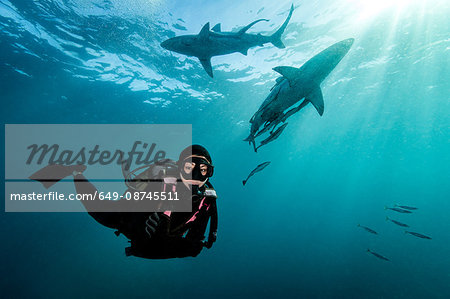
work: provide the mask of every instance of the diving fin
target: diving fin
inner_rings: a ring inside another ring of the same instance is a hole
[[[211,58],[200,58],[199,56],[199,59],[203,67],[209,76],[213,78],[213,74],[211,62]]]
[[[57,182],[74,173],[74,171],[82,173],[86,169],[86,165],[70,165],[70,166],[58,164],[52,164],[44,167],[33,174],[28,178],[32,180],[39,181],[47,189],[54,185]]]

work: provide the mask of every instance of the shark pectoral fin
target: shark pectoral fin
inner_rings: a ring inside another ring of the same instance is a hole
[[[305,97],[306,100],[310,102],[311,102],[318,112],[320,116],[322,116],[324,111],[324,104],[322,92],[319,86],[313,90],[310,94]]]
[[[215,32],[221,32],[221,24],[219,23],[215,25],[211,30]]]
[[[278,67],[274,67],[273,70],[279,73],[285,78],[288,80],[292,87],[291,82],[293,82],[298,75],[299,75],[300,71],[298,68],[286,66],[276,66]]]
[[[201,38],[207,38],[209,35],[209,30],[210,26],[209,22],[205,24],[202,28],[199,34],[197,35]]]
[[[211,58],[199,58],[200,61],[203,67],[209,76],[213,78],[213,74],[211,62]]]

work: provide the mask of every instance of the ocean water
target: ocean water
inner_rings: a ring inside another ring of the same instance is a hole
[[[203,251],[198,257],[172,260],[147,260],[125,256],[126,239],[101,226],[85,213],[1,213],[1,298],[53,297],[244,298],[262,297],[301,298],[450,298],[450,97],[450,41],[449,2],[442,0],[391,0],[367,1],[343,0],[294,1],[295,10],[283,37],[286,48],[280,49],[267,45],[250,49],[247,57],[239,53],[212,58],[214,78],[209,78],[196,59],[170,52],[160,47],[161,42],[176,35],[197,34],[206,22],[221,23],[224,31],[236,30],[259,18],[268,18],[269,22],[258,23],[248,32],[270,34],[284,21],[292,1],[232,1],[96,0],[13,1],[0,0],[0,112],[3,124],[23,123],[112,124],[192,124],[193,141],[204,145],[210,151],[215,167],[213,182],[218,194],[219,222],[218,239],[212,249]],[[326,112],[321,118],[311,105],[291,117],[283,134],[275,141],[254,152],[244,140],[249,131],[249,120],[268,94],[278,75],[271,68],[282,65],[299,67],[311,57],[332,44],[347,38],[356,39],[350,51],[322,84]],[[426,240],[405,234],[404,229],[384,220],[386,216],[409,224],[412,230],[429,235],[434,239]],[[397,203],[419,207],[411,214],[401,214],[383,209]],[[264,161],[272,161],[267,168],[250,179],[244,188],[242,182],[253,168]],[[367,252],[368,248],[389,258],[389,262],[378,259]],[[375,236],[359,228],[358,224],[369,226],[380,234]]]

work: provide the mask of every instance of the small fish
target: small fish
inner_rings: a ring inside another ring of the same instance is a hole
[[[410,206],[400,205],[395,204],[395,207],[397,207],[408,210],[417,210],[418,208]]]
[[[364,229],[370,233],[378,235],[379,234],[375,231],[365,226],[360,226],[362,225],[358,224],[358,227],[360,227]]]
[[[387,207],[384,208],[387,209],[395,211],[401,213],[413,213],[410,211],[394,207],[393,208]]]
[[[254,170],[253,169],[246,179],[242,182],[244,186],[250,177],[251,177],[256,173],[261,171],[270,164],[270,161],[269,161],[259,164]]]
[[[257,149],[262,146],[267,144],[273,141],[279,137],[285,128],[288,124],[289,123],[284,123],[283,125],[278,128],[274,131],[270,133],[269,137],[261,141],[260,145],[255,148],[255,152],[257,152]]]
[[[284,114],[281,120],[283,122],[285,122],[287,119],[288,118],[299,111],[306,106],[309,102],[310,101],[304,100],[300,105],[294,108],[293,108],[285,113]]]
[[[429,239],[431,240],[432,238],[428,236],[415,232],[407,231],[404,232],[420,238],[425,239]]]
[[[386,221],[390,221],[395,224],[402,227],[409,227],[409,225],[405,224],[395,220],[391,219],[390,218],[386,216]]]
[[[389,259],[377,253],[372,251],[369,249],[367,249],[367,252],[371,253],[373,255],[378,258],[386,261],[390,261]]]
[[[284,115],[283,113],[279,113],[275,118],[265,123],[263,129],[258,132],[254,137],[254,138],[258,137],[264,133],[277,126],[281,121]]]

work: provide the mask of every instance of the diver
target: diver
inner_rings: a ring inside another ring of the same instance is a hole
[[[145,177],[154,177],[155,171],[159,174],[169,172],[176,175],[177,179],[172,186],[182,199],[185,196],[192,196],[192,212],[90,212],[91,201],[81,200],[88,212],[96,221],[105,226],[114,229],[117,236],[124,234],[132,245],[124,250],[126,255],[152,259],[178,258],[198,255],[204,247],[211,248],[217,237],[218,215],[217,217],[216,193],[209,180],[214,171],[210,154],[202,145],[193,145],[184,149],[180,154],[177,162],[170,163],[148,167],[145,172]],[[82,175],[87,166],[81,165],[48,165],[53,171],[58,170],[60,174],[57,179],[73,174],[75,187],[78,194],[98,194],[97,188]],[[46,188],[45,180],[41,180],[44,168],[30,177],[43,183]],[[153,191],[160,191],[166,188],[166,183],[162,181],[160,190],[150,190]],[[209,233],[205,242],[205,234],[209,223]],[[128,191],[133,191],[133,186],[128,185]]]

